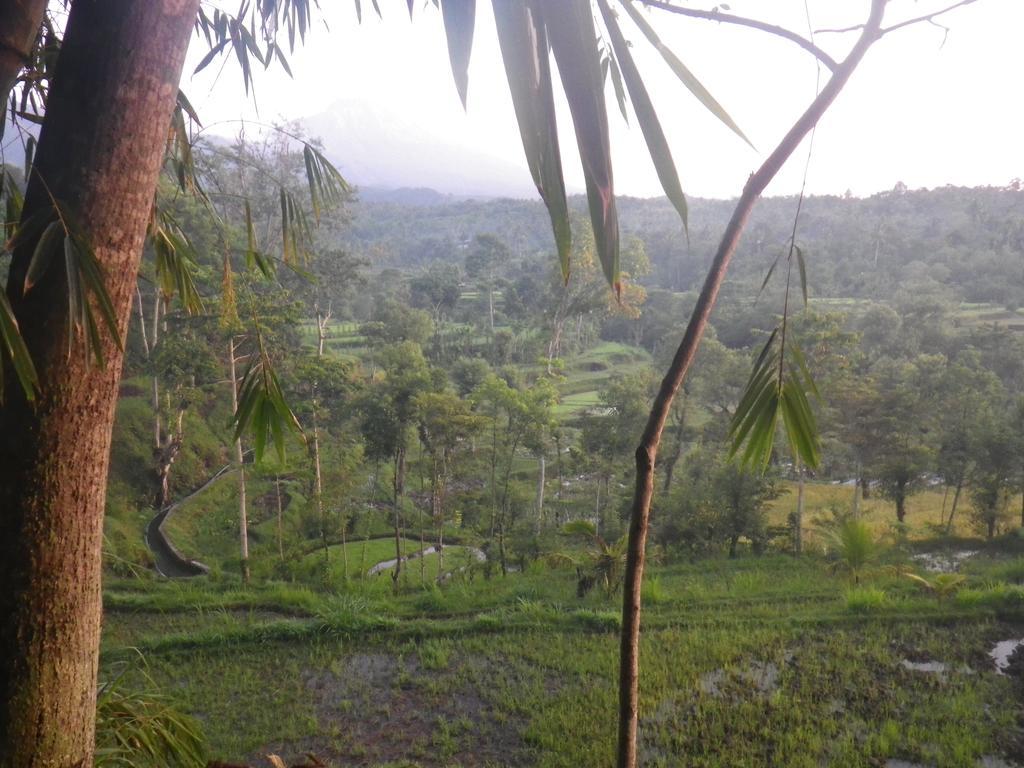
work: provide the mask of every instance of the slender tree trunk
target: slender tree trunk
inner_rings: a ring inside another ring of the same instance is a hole
[[[444,547],[443,538],[443,523],[438,530],[438,568],[437,579],[440,580],[443,575],[443,545]]]
[[[154,415],[154,448],[159,449],[162,442],[162,424],[160,406],[160,394],[159,377],[154,373],[152,380],[152,404]],[[155,352],[159,339],[159,323],[161,302],[159,289],[154,292],[155,297],[153,309],[152,336],[150,347],[151,353]]]
[[[491,338],[493,338],[495,329],[494,316],[493,286],[489,281],[488,286],[488,298],[489,320],[489,329]]]
[[[0,0],[0,78],[0,103],[6,104],[8,95],[14,84],[22,67],[27,63],[30,53],[43,19],[47,4],[46,0]]]
[[[425,558],[424,554],[425,546],[425,537],[424,526],[421,517],[420,532],[420,554],[421,576],[421,585],[425,585]]]
[[[860,489],[861,491],[859,478],[860,474],[860,468],[858,465],[857,477],[853,485],[853,493],[851,509],[852,515],[854,519],[860,519]]]
[[[239,532],[241,576],[244,584],[248,584],[250,580],[248,534],[246,480],[244,462],[244,455],[241,438],[237,437],[234,441],[235,459],[239,469]],[[232,407],[232,413],[236,413],[238,409],[238,394],[239,384],[237,376],[236,359],[236,346],[233,338],[229,338],[229,370],[231,381]]]
[[[546,458],[542,452],[538,457],[538,478],[536,494],[536,532],[539,533],[542,525],[543,516],[546,474]]]
[[[794,537],[794,551],[797,556],[802,555],[802,530],[804,507],[804,491],[805,477],[803,467],[797,459],[798,485],[797,505],[796,509]]]
[[[283,564],[285,560],[283,545],[283,509],[279,474],[275,479],[276,496],[277,506],[277,540],[280,560]]]
[[[642,582],[651,499],[654,491],[654,469],[662,432],[675,395],[686,375],[696,353],[732,257],[756,201],[806,135],[810,132],[846,83],[867,50],[879,36],[886,0],[872,0],[871,13],[857,42],[809,107],[758,170],[748,180],[719,246],[681,342],[660,387],[636,454],[636,483],[629,530],[623,598],[623,616],[620,647],[619,716],[617,768],[634,768],[637,764],[637,747],[640,615]]]
[[[185,410],[182,406],[178,411],[175,430],[168,433],[156,451],[156,467],[157,489],[155,499],[155,506],[158,511],[164,508],[170,503],[169,480],[172,467],[180,451],[183,441],[183,419]]]
[[[861,476],[859,479],[859,483],[861,490],[863,499],[866,500],[870,498],[871,493],[870,480],[865,476]]]
[[[675,468],[683,453],[684,447],[684,443],[683,439],[685,427],[685,399],[679,410],[678,419],[676,426],[676,441],[675,450],[666,464],[665,471],[665,480],[663,486],[663,492],[667,493],[671,486]]]
[[[140,335],[143,345],[144,357],[148,360],[150,356],[150,346],[147,331],[141,291],[136,283],[136,289],[135,289],[140,330]]]
[[[160,322],[161,318],[162,298],[160,291],[157,287],[154,291],[153,316],[151,332],[151,343],[150,347],[151,351],[155,351],[159,341]]]
[[[341,535],[343,566],[343,581],[347,584],[349,577],[349,566],[347,548],[347,529],[348,519],[345,512],[341,512]]]
[[[898,492],[895,498],[896,510],[896,515],[899,523],[902,524],[905,522],[906,510],[906,503],[905,494],[901,492]]]
[[[400,512],[401,500],[404,487],[405,463],[405,447],[400,447],[396,452],[394,460],[393,502],[394,529],[396,552],[396,565],[392,574],[393,584],[396,592],[402,566],[401,531]]]
[[[963,477],[958,479],[957,487],[956,486],[948,520],[946,524],[946,532],[948,536],[952,531],[953,523],[955,514],[961,494],[964,481]]]
[[[312,422],[313,430],[311,446],[312,457],[314,466],[314,498],[319,521],[321,538],[325,563],[329,561],[329,550],[323,502],[323,493],[317,412],[317,399],[314,391],[312,415]]]
[[[103,369],[86,360],[80,337],[67,319],[68,291],[62,259],[58,259],[27,295],[22,290],[36,241],[29,238],[14,253],[6,291],[42,384],[35,403],[27,402],[11,374],[0,420],[0,758],[5,768],[92,766],[93,761],[96,688],[101,612],[101,545],[110,442],[123,354],[101,323],[99,346],[107,363]],[[184,55],[199,0],[109,0],[103,3],[73,2],[23,210],[23,221],[51,207],[51,194],[76,216],[82,238],[90,243],[103,273],[121,339],[126,335],[143,242]],[[38,2],[18,5],[38,19]],[[16,36],[14,27],[3,27],[0,37]],[[72,355],[67,355],[70,336],[77,336]],[[6,21],[11,10],[7,1],[0,12]],[[6,83],[10,66],[0,76]]]

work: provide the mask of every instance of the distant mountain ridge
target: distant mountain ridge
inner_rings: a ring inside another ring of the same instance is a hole
[[[429,134],[410,115],[390,106],[350,100],[336,102],[322,112],[301,120],[307,134],[321,139],[327,155],[347,179],[366,190],[366,199],[377,199],[385,192],[393,193],[397,199],[425,199],[420,190],[432,189],[444,195],[475,198],[486,197],[536,198],[537,194],[527,169],[506,160],[463,146],[456,136]]]

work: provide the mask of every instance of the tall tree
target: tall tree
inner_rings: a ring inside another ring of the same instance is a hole
[[[73,341],[88,332],[78,318],[54,308],[68,306],[69,287],[63,252],[26,292],[25,287],[40,235],[26,230],[29,221],[54,220],[56,203],[74,219],[75,237],[92,251],[106,282],[114,330],[125,337],[142,248],[188,38],[199,0],[113,0],[103,3],[77,2],[72,5],[22,215],[24,237],[15,251],[6,291],[41,381],[36,403],[12,386],[0,415],[0,594],[0,702],[0,751],[7,767],[91,765],[92,761],[101,601],[100,592],[102,526],[112,424],[122,360],[119,342],[108,328],[98,328],[93,343],[107,364],[93,366]],[[97,310],[96,297],[87,293],[84,298]]]

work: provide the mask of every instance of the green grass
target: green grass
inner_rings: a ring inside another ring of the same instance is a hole
[[[933,536],[935,529],[948,514],[953,493],[948,494],[943,510],[944,492],[940,489],[929,489],[913,495],[907,500],[907,536],[912,540],[920,540]],[[843,510],[851,509],[854,488],[849,485],[807,482],[804,493],[804,538],[813,543],[817,542],[817,533],[812,522],[817,517],[828,517],[831,505]],[[861,516],[877,538],[891,538],[896,520],[894,504],[874,492],[869,499],[860,499],[859,506]],[[795,510],[797,499],[797,483],[788,481],[783,484],[784,493],[769,504],[769,524],[784,525],[789,514]],[[972,527],[968,502],[962,498],[954,520],[953,537],[969,537],[978,535],[978,531]],[[1020,509],[1020,495],[1010,502],[1013,509]]]
[[[279,584],[240,590],[202,579],[184,584],[122,580],[107,585],[103,661],[104,674],[144,654],[148,675],[205,725],[211,758],[256,764],[270,751],[292,760],[308,750],[336,764],[607,766],[614,752],[619,602],[596,592],[577,600],[574,572],[533,566],[524,573],[486,579],[478,570],[423,589],[414,577],[395,594],[387,577],[317,591]],[[855,586],[817,559],[779,556],[712,560],[653,568],[647,579],[641,660],[641,732],[643,765],[871,766],[897,759],[939,766],[973,766],[982,755],[1014,755],[1014,721],[1022,693],[1012,679],[995,675],[985,653],[996,641],[1024,634],[1023,588],[997,580],[1017,573],[1017,561],[980,558],[973,563],[964,590],[943,604],[921,594],[907,578],[881,571]],[[904,667],[903,660],[942,662],[954,671],[944,678]]]

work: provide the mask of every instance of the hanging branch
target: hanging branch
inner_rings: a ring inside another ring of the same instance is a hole
[[[902,21],[880,30],[878,37],[883,36],[899,29],[918,23],[932,23],[948,32],[948,28],[936,23],[934,19],[966,5],[972,4],[978,0],[961,0],[937,11]],[[828,28],[815,30],[815,34],[833,33],[838,34],[847,33],[864,29],[866,25],[854,25],[846,28]]]
[[[654,489],[654,468],[661,435],[675,395],[684,379],[697,351],[732,257],[757,199],[804,138],[817,123],[847,82],[869,48],[880,36],[886,0],[872,0],[870,15],[861,35],[846,58],[834,71],[829,81],[759,169],[749,178],[724,234],[682,340],[660,387],[636,453],[636,482],[630,522],[623,602],[623,614],[620,655],[620,698],[617,764],[619,768],[635,768],[637,761],[639,642],[641,590],[650,507]]]
[[[754,19],[721,12],[717,9],[709,11],[688,8],[669,4],[663,0],[639,0],[643,5],[683,16],[743,26],[765,32],[793,42],[814,56],[831,71],[835,72],[839,65],[832,57],[813,42],[792,31],[780,26],[771,24]]]

